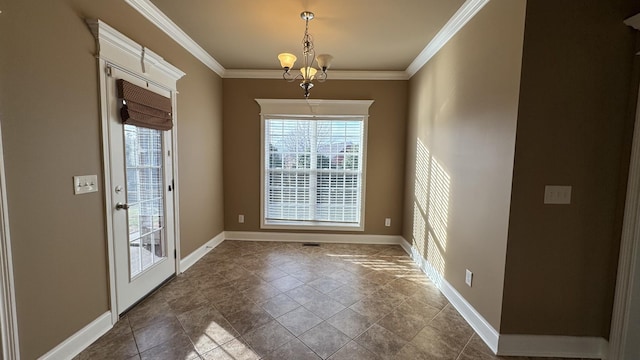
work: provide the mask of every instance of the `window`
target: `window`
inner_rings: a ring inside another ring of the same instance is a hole
[[[339,101],[317,101],[322,104],[314,108],[309,105],[310,100],[301,100],[306,106],[297,109],[290,107],[275,114],[265,114],[265,104],[258,100],[262,107],[262,138],[263,142],[262,159],[262,228],[289,228],[294,227],[316,229],[363,230],[366,140],[366,130],[367,116],[349,111],[341,115],[335,105]],[[279,100],[299,104],[299,100]],[[367,110],[372,101],[365,101]]]

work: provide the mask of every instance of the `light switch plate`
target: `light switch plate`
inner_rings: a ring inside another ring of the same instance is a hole
[[[98,191],[98,186],[97,175],[84,175],[82,176],[74,176],[73,180],[74,186],[74,194],[78,195],[79,194],[84,194]]]
[[[544,204],[571,204],[571,198],[572,186],[558,186],[546,185],[545,188],[544,200]]]

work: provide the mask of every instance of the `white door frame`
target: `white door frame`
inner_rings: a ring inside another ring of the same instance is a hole
[[[640,294],[640,288],[634,284],[636,278],[640,276],[640,170],[640,93],[637,102],[628,178],[624,216],[619,255],[615,294],[609,340],[609,360],[625,360],[625,352],[627,348],[627,342],[633,332],[629,329],[632,304]],[[623,23],[640,31],[640,14],[628,19]]]
[[[109,144],[109,127],[107,93],[107,82],[109,67],[113,66],[166,88],[177,94],[176,83],[185,73],[167,62],[163,58],[126,37],[100,20],[89,19],[87,23],[91,29],[96,39],[101,101],[101,121],[103,164],[103,173],[105,204],[105,220],[107,240],[110,296],[110,307],[112,324],[117,323],[119,316],[117,307],[115,267],[114,238],[113,229],[111,185],[111,164]],[[174,233],[176,257],[176,275],[180,272],[179,206],[177,185],[172,191],[174,203]],[[178,184],[177,121],[177,109],[176,96],[172,96],[173,116],[174,125],[172,139],[171,149],[173,161],[173,173],[174,185]]]
[[[640,188],[640,111],[640,97],[637,104],[628,180],[622,233],[619,254],[618,268],[610,334],[609,360],[624,360],[624,354],[629,336],[633,334],[629,332],[631,306],[634,296],[640,296],[638,288],[634,288],[634,278],[640,275],[640,255],[639,251],[640,243]]]
[[[11,246],[6,188],[6,179],[4,167],[4,161],[1,128],[0,130],[0,327],[2,350],[2,358],[9,360],[16,360],[20,358],[16,308]]]

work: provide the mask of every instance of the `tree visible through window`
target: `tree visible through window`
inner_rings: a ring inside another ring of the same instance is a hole
[[[364,127],[362,118],[328,119],[283,119],[269,118],[265,120],[264,182],[265,196],[264,211],[265,223],[276,222],[311,222],[315,225],[360,225],[362,200],[363,139]]]

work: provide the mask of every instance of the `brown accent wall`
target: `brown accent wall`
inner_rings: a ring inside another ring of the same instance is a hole
[[[21,356],[25,359],[34,359],[46,353],[109,309],[109,298],[104,209],[104,189],[85,195],[73,196],[73,175],[96,174],[102,177],[98,82],[95,41],[85,22],[84,18],[99,18],[134,40],[148,47],[188,74],[178,82],[178,111],[179,157],[182,233],[182,254],[186,255],[222,231],[221,98],[222,80],[158,30],[122,0],[70,0],[48,1],[25,0],[3,2],[0,19],[0,120],[2,127],[6,169]]]
[[[638,12],[638,1],[602,0],[577,3],[570,0],[527,1],[527,10],[512,198],[510,216],[501,332],[508,334],[534,334],[608,337],[615,281],[628,161],[630,134],[633,128],[633,118],[628,110],[630,105],[635,106],[635,89],[631,89],[635,31],[623,24],[622,20],[635,13],[629,7],[633,2]],[[543,205],[544,185],[569,185],[573,187],[571,205]]]
[[[450,284],[496,329],[500,329],[503,282],[517,116],[525,10],[525,1],[495,0],[490,2],[433,58],[410,80],[409,121],[407,135],[407,163],[403,234]],[[474,272],[473,287],[465,285],[465,268]]]
[[[404,180],[404,154],[408,81],[345,81],[328,79],[325,83],[316,85],[311,91],[311,97],[315,99],[376,100],[370,107],[368,125],[365,208],[365,234],[401,235],[402,203]],[[289,83],[283,80],[223,79],[224,139],[225,230],[238,231],[260,231],[260,108],[255,98],[271,98],[300,99],[304,97],[297,83]],[[384,227],[385,217],[392,217],[392,227]],[[245,214],[245,224],[238,224],[238,214]]]

